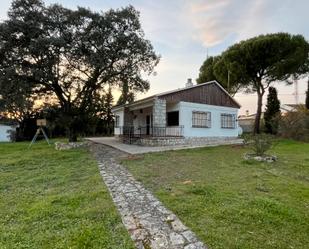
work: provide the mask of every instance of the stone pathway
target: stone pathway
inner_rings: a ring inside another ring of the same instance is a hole
[[[122,218],[123,223],[129,232],[138,249],[206,249],[207,247],[201,242],[197,238],[194,233],[189,230],[173,213],[164,207],[160,201],[153,196],[151,192],[147,190],[137,181],[133,177],[128,171],[117,162],[117,159],[129,155],[124,152],[115,149],[111,147],[100,144],[92,143],[90,147],[99,163],[100,172],[120,213]]]

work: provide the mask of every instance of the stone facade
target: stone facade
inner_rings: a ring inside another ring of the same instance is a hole
[[[142,138],[135,142],[138,142],[136,143],[142,146],[168,146],[181,145],[185,145],[186,143],[186,139],[184,138],[171,138],[165,137],[167,138],[160,137],[162,138]]]
[[[136,144],[143,146],[176,146],[180,145],[187,146],[201,146],[214,145],[235,144],[239,144],[243,143],[242,139],[240,139],[236,137],[190,137],[186,138],[182,137],[183,138],[173,137],[160,137],[158,138],[143,138],[136,140]]]
[[[134,116],[132,112],[130,111],[128,107],[125,107],[124,110],[124,118],[123,125],[128,127],[132,127],[133,126],[133,122]]]
[[[155,98],[157,99],[154,100],[153,109],[153,126],[156,127],[166,127],[166,100],[162,99]]]

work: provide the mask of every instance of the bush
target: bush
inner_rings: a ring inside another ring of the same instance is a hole
[[[268,151],[273,147],[274,143],[274,138],[272,135],[262,134],[259,134],[255,135],[248,135],[244,136],[244,140],[245,142],[253,152],[254,155],[259,156],[265,156],[267,151]]]
[[[285,138],[289,138],[302,141],[306,141],[309,142],[309,110],[304,107],[306,106],[301,105],[294,111],[292,111],[288,112],[280,118],[279,125],[279,135]]]

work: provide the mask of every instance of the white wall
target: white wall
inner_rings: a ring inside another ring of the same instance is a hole
[[[175,110],[179,109],[179,125],[184,125],[184,133],[183,133],[185,137],[238,137],[238,124],[236,123],[236,129],[229,129],[221,128],[221,113],[235,114],[237,119],[238,113],[238,109],[234,108],[219,106],[215,106],[203,104],[184,102],[180,102],[171,109]],[[196,111],[211,112],[211,128],[192,128],[192,111]]]
[[[13,130],[14,130],[14,128],[10,126],[6,125],[1,125],[0,123],[0,142],[9,142],[10,140],[8,131]]]
[[[210,105],[187,102],[181,102],[173,104],[167,103],[166,110],[168,112],[175,111],[179,111],[179,125],[184,125],[183,135],[186,137],[238,137],[238,122],[235,129],[229,129],[221,128],[221,113],[235,114],[237,119],[238,113],[238,109],[234,108],[219,106],[214,106]],[[211,112],[211,128],[192,128],[192,111],[198,111]],[[138,110],[134,110],[134,114],[137,117],[133,120],[134,128],[139,126],[146,127],[146,115],[151,115],[152,111],[152,107],[148,108],[144,108],[142,113]],[[124,112],[123,108],[113,112],[115,115],[119,115],[120,119],[119,125],[120,127],[124,125]],[[120,135],[120,128],[115,127],[115,135]]]
[[[151,116],[152,114],[152,107],[148,107],[143,109],[142,113],[140,113],[140,110],[134,110],[133,113],[135,117],[133,121],[134,128],[135,127],[140,127],[138,126],[145,127],[146,125],[146,116],[149,115]],[[151,118],[150,121],[151,123]]]
[[[119,126],[120,127],[115,127],[114,129],[114,133],[115,135],[119,135],[121,133],[120,129],[122,128],[118,128],[121,127],[124,125],[124,111],[123,109],[119,109],[119,110],[113,112],[113,113],[116,117],[117,114],[119,117]]]

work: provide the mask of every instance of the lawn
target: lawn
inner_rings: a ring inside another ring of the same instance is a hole
[[[58,151],[42,142],[38,142],[31,149],[27,149],[28,143],[0,143],[0,249],[27,248],[48,248],[52,249],[59,248],[113,248],[122,249],[134,248],[127,232],[123,226],[106,188],[102,181],[95,161],[86,149],[79,149],[67,151]]]
[[[143,156],[129,159],[122,162],[132,173],[139,180],[159,198],[167,207],[178,215],[182,221],[196,233],[198,237],[213,249],[224,248],[272,248],[291,248],[300,249],[309,247],[309,144],[283,140],[271,152],[279,157],[277,163],[265,163],[249,161],[243,161],[242,156],[248,149],[241,146],[225,146],[147,154]]]

